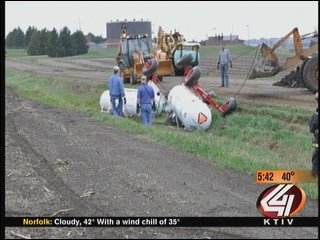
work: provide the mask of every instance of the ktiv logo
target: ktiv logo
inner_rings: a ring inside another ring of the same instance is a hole
[[[303,190],[297,186],[290,184],[278,184],[280,185],[275,185],[268,188],[261,193],[257,201],[257,208],[263,216],[270,218],[280,218],[291,217],[300,211],[304,207],[306,200],[306,196]]]

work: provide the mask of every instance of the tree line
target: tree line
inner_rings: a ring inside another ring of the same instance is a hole
[[[26,48],[28,55],[47,55],[50,57],[61,57],[77,55],[83,54],[87,53],[89,47],[87,44],[86,38],[83,33],[79,30],[71,34],[70,30],[66,26],[58,33],[54,27],[52,31],[49,31],[45,28],[41,30],[37,30],[37,28],[29,26],[25,34],[19,27],[14,29],[7,36],[5,42],[7,48]],[[101,37],[95,37],[93,34],[89,33],[92,42],[94,40],[102,42],[104,39]]]

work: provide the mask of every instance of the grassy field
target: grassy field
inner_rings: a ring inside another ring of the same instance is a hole
[[[71,58],[80,58],[84,59],[97,58],[107,58],[105,57],[115,58],[116,55],[118,51],[118,48],[96,48],[98,49],[93,49],[89,50],[87,54],[79,55],[81,56],[75,56]]]
[[[67,57],[64,58],[77,59],[85,59],[100,58],[104,58],[109,57],[113,58],[115,57],[118,50],[117,48],[96,48],[98,49],[93,49],[88,51],[88,53],[82,55]],[[40,56],[31,56],[33,57],[27,55],[27,51],[24,49],[6,49],[6,57],[10,58],[14,58],[17,60],[24,60],[30,62],[30,59],[34,59],[47,57],[46,55]],[[28,58],[23,58],[23,57],[27,57]]]
[[[19,58],[23,57],[28,56],[27,53],[28,52],[24,49],[6,49],[6,57],[13,58]]]
[[[103,48],[89,49],[88,53],[81,55],[77,56],[65,57],[65,59],[84,59],[107,58],[115,58],[118,51],[118,47],[109,47],[107,48]],[[254,57],[256,53],[256,47],[247,46],[243,45],[229,45],[227,47],[231,53],[232,59],[237,58],[244,55],[248,58]],[[49,58],[45,55],[39,56],[28,57],[27,53],[25,49],[7,49],[7,54],[5,55],[9,58],[14,58],[21,61],[26,62],[35,62],[43,58]],[[201,58],[206,57],[213,57],[211,56],[217,57],[221,46],[201,46],[199,51]],[[282,59],[294,55],[294,53],[286,50],[281,49],[276,51],[277,56]]]
[[[235,113],[225,118],[221,118],[216,110],[212,110],[213,118],[211,128],[206,132],[188,132],[172,127],[165,126],[166,115],[156,119],[154,124],[149,130],[141,125],[138,118],[124,119],[116,119],[106,113],[100,113],[99,98],[101,94],[105,89],[105,84],[89,81],[40,76],[28,73],[6,69],[6,86],[15,91],[22,96],[37,100],[43,103],[78,111],[105,123],[136,135],[142,135],[160,143],[166,144],[180,150],[191,153],[227,168],[233,168],[251,175],[254,182],[256,171],[262,169],[307,170],[311,168],[310,158],[312,151],[311,143],[312,137],[308,131],[308,124],[310,112],[302,107],[294,105],[284,105],[275,107],[272,103],[238,98],[239,108]],[[308,195],[314,198],[318,197],[316,184],[303,184],[302,187]],[[25,56],[17,51],[15,56]],[[219,104],[221,99],[216,99]]]

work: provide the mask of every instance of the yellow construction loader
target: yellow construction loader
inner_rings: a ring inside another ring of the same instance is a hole
[[[160,26],[158,30],[157,41],[156,58],[164,58],[171,61],[170,64],[173,69],[176,76],[180,76],[184,75],[186,70],[198,65],[200,56],[199,52],[200,44],[195,42],[191,43],[187,43],[183,35],[175,31],[173,34],[170,30],[170,33],[165,33],[161,26]],[[170,68],[170,66],[166,65],[166,68]],[[192,59],[188,59],[189,56]],[[160,66],[162,64],[159,62]],[[177,65],[178,61],[180,63]]]
[[[120,68],[121,72],[121,76],[125,83],[136,84],[143,74],[142,69],[145,62],[152,58],[155,58],[155,55],[152,50],[150,38],[146,35],[137,35],[131,36],[127,35],[127,30],[128,29],[124,28],[120,37],[120,44],[118,53],[116,59],[117,64]],[[173,71],[170,60],[165,58],[163,59],[158,59],[159,65],[155,74],[158,76],[159,80],[162,80],[162,77],[166,75],[172,75]]]

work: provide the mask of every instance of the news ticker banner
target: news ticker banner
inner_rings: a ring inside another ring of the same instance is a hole
[[[320,218],[316,217],[271,218],[259,217],[5,217],[4,225],[7,227],[262,227],[266,226],[277,227],[318,227]]]
[[[263,184],[289,184],[310,183],[315,183],[317,180],[317,178],[312,176],[311,171],[309,170],[258,170],[256,173],[256,183]]]

